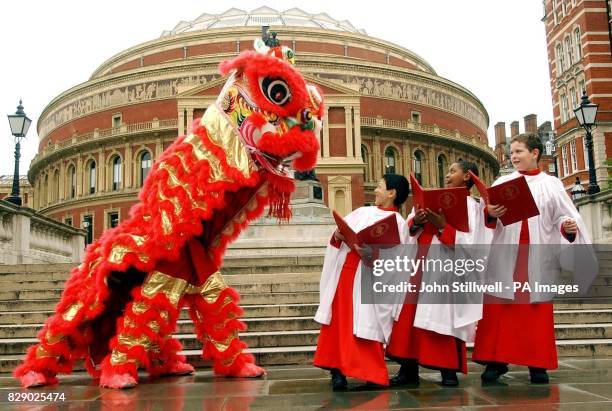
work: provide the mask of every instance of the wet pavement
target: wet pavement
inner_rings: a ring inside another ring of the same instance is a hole
[[[421,372],[421,384],[417,387],[380,390],[364,388],[362,382],[350,379],[348,392],[331,392],[328,374],[324,371],[308,366],[289,366],[269,367],[267,377],[263,379],[231,379],[215,378],[210,371],[202,370],[191,376],[164,378],[151,381],[142,373],[140,385],[130,390],[102,389],[84,373],[61,377],[60,385],[30,390],[21,390],[15,380],[7,374],[0,374],[0,409],[31,410],[226,410],[293,410],[356,409],[368,410],[391,409],[482,410],[496,409],[509,410],[578,410],[582,411],[601,410],[612,410],[612,357],[596,358],[562,358],[558,370],[550,373],[551,381],[550,385],[533,385],[529,383],[529,375],[526,367],[515,367],[496,384],[482,386],[480,379],[481,366],[469,364],[470,372],[467,376],[460,375],[460,386],[455,388],[444,388],[439,385],[439,373],[424,368]],[[396,366],[390,366],[390,374],[396,371]],[[49,397],[57,397],[54,403]],[[37,394],[37,401],[32,401]]]

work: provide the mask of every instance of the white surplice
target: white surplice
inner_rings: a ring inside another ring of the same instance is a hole
[[[454,336],[466,342],[474,341],[476,323],[482,318],[482,303],[453,303],[454,300],[463,301],[461,296],[456,295],[452,292],[441,296],[438,304],[422,303],[420,294],[413,326],[442,334]],[[427,259],[455,259],[462,258],[477,259],[483,255],[483,248],[490,244],[492,236],[492,231],[484,226],[484,207],[482,203],[467,195],[467,204],[469,232],[455,231],[455,245],[454,250],[447,249],[440,241],[437,236],[433,236]],[[441,273],[429,274],[424,272],[421,280],[426,283],[434,280],[430,277],[441,278]],[[452,283],[453,279],[445,278],[442,282],[448,284]],[[453,272],[455,279],[459,280],[462,275]],[[414,209],[409,218],[414,217]],[[444,298],[449,303],[443,303]]]
[[[574,272],[574,276],[582,276],[582,281],[587,283],[597,275],[598,265],[587,228],[559,179],[542,172],[535,175],[524,175],[540,214],[528,219],[529,237],[529,249],[528,272],[530,287],[535,290],[535,283],[549,284],[558,280],[561,269]],[[505,285],[511,285],[515,269],[521,226],[521,221],[505,226],[498,220],[493,235],[491,252],[489,256],[487,268],[487,282],[492,284],[499,280]],[[578,232],[572,244],[561,233],[563,223],[569,219],[574,219],[578,226]],[[532,291],[530,295],[530,302],[539,302],[550,301],[554,293]],[[489,294],[508,299],[514,299],[514,291],[504,287],[503,291]],[[520,177],[520,173],[516,171],[496,180],[492,186]]]
[[[360,262],[356,271],[353,289],[353,334],[357,337],[386,343],[389,339],[394,319],[402,304],[361,304],[361,287],[362,263]],[[332,305],[343,266],[350,249],[343,241],[339,249],[330,244],[327,246],[320,283],[320,303],[314,319],[320,324],[329,325],[332,317]],[[383,210],[375,206],[357,208],[344,218],[348,225],[353,231],[358,232],[391,215],[396,214],[401,243],[405,242],[408,234],[406,220],[397,212]]]

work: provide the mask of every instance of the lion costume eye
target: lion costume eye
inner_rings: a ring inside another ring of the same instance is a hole
[[[291,97],[291,93],[287,84],[285,81],[279,78],[264,77],[260,80],[260,84],[261,90],[263,94],[268,100],[274,104],[281,106],[285,104],[289,101]]]

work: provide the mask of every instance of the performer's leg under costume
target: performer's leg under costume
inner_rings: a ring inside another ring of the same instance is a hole
[[[200,285],[190,285],[186,291],[186,299],[197,336],[203,345],[203,358],[212,361],[214,372],[219,375],[242,377],[250,377],[262,375],[266,372],[261,368],[255,365],[253,356],[242,352],[247,347],[245,343],[239,339],[238,333],[246,329],[246,325],[238,319],[243,315],[243,310],[238,306],[239,294],[225,283],[224,279],[200,243],[192,240],[189,244],[190,255],[195,273],[195,282]]]

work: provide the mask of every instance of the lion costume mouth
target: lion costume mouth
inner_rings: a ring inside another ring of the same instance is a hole
[[[294,126],[287,132],[282,134],[262,116],[255,112],[244,120],[239,130],[246,146],[254,160],[267,171],[281,177],[293,179],[295,170],[302,171],[308,170],[315,166],[318,149],[318,142],[313,132],[301,130],[299,126]]]

